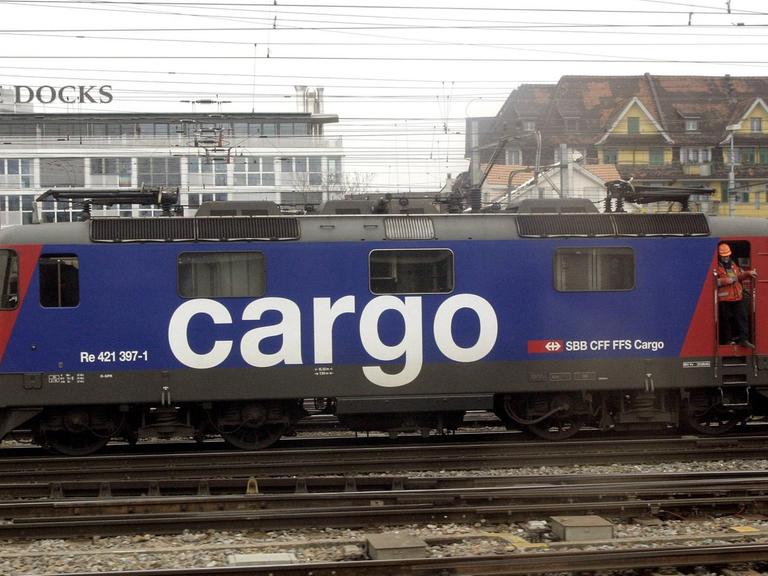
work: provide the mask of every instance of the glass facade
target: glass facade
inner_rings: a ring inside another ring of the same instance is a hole
[[[323,139],[323,124],[301,115],[291,118],[274,115],[255,117],[222,114],[212,115],[193,114],[186,116],[149,115],[132,118],[128,115],[48,114],[0,115],[0,140],[5,146],[6,157],[0,159],[0,226],[33,222],[35,211],[42,222],[64,222],[80,219],[82,207],[68,202],[46,201],[35,207],[34,199],[47,189],[67,187],[86,188],[121,188],[160,187],[179,188],[180,204],[193,210],[184,213],[191,216],[203,201],[242,200],[297,201],[300,194],[303,201],[318,204],[330,198],[340,198],[342,181],[341,139]],[[94,206],[91,213],[96,216],[152,216],[162,214],[159,208],[122,204],[105,208]],[[295,150],[284,156],[275,155],[276,146],[307,149],[305,154]],[[17,144],[28,157],[14,157],[13,149]],[[36,152],[29,153],[30,142]]]

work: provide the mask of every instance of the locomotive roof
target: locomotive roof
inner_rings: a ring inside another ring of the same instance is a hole
[[[0,244],[76,244],[155,241],[293,241],[316,242],[403,240],[488,240],[530,238],[586,237],[768,236],[768,221],[756,218],[734,217],[709,217],[698,213],[631,214],[531,214],[482,213],[478,214],[396,215],[321,215],[187,218],[97,218],[84,222],[35,224],[3,228],[0,232]]]

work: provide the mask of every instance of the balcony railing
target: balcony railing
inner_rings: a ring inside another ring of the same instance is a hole
[[[0,155],[3,149],[33,148],[38,149],[60,149],[110,147],[120,146],[124,148],[196,147],[195,138],[181,134],[168,136],[112,136],[42,137],[20,136],[0,136]],[[304,149],[316,148],[327,149],[339,149],[343,146],[341,137],[330,138],[319,136],[225,137],[220,140],[220,146],[224,148],[244,148],[253,149],[266,148],[271,150],[291,148]],[[219,146],[219,141],[205,143],[198,141],[198,147]]]

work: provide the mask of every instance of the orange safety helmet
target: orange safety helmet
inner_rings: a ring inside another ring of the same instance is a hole
[[[732,253],[730,248],[728,244],[724,243],[723,243],[718,246],[718,255],[721,257],[727,257],[731,256]]]

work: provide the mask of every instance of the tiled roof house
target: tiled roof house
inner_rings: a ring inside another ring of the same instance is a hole
[[[714,188],[716,192],[712,197],[702,196],[705,208],[722,213],[762,215],[761,207],[767,204],[765,184],[768,180],[768,77],[645,76],[563,76],[556,85],[523,84],[511,93],[495,118],[480,137],[482,162],[487,162],[497,142],[505,142],[500,163],[532,166],[536,163],[537,131],[541,137],[540,166],[558,162],[562,143],[567,145],[570,155],[579,154],[585,167],[614,165],[622,178],[645,184]],[[734,178],[732,202],[728,202],[729,174],[733,166]],[[731,163],[731,145],[734,152]]]

